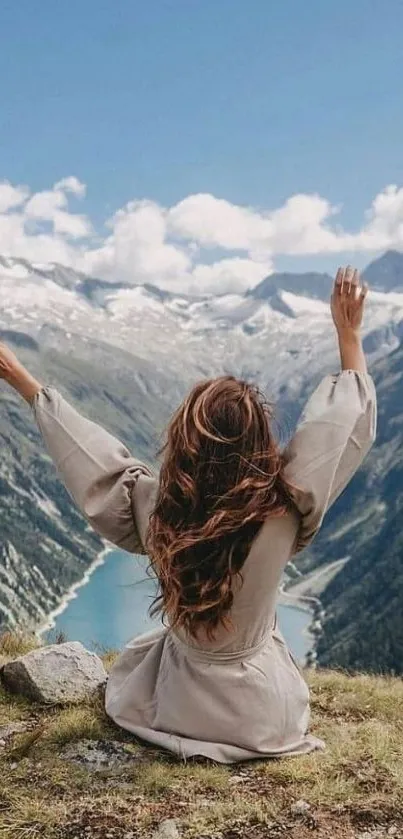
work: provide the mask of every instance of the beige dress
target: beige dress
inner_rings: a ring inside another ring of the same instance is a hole
[[[181,757],[203,756],[225,763],[254,758],[300,754],[325,747],[322,741],[309,733],[309,691],[302,674],[295,663],[275,622],[276,596],[284,568],[291,556],[309,543],[321,525],[325,513],[358,468],[374,440],[376,423],[376,395],[370,375],[346,371],[325,377],[309,401],[296,432],[285,452],[287,478],[295,484],[295,510],[280,519],[268,518],[255,539],[243,569],[244,584],[236,593],[232,614],[235,630],[230,634],[222,630],[214,642],[197,645],[183,634],[162,628],[136,638],[127,645],[112,669],[106,691],[106,711],[117,724],[156,746],[167,748]],[[130,552],[144,552],[144,539],[158,484],[150,469],[133,458],[124,446],[103,429],[79,415],[53,388],[44,388],[35,400],[34,413],[48,449],[69,492],[87,519],[102,536]]]

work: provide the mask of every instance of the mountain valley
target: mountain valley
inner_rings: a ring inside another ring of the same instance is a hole
[[[188,296],[148,286],[130,286],[89,278],[57,265],[32,265],[24,260],[0,257],[0,337],[16,350],[32,372],[57,387],[87,415],[105,425],[143,459],[153,461],[167,417],[194,380],[227,372],[255,380],[276,402],[280,439],[287,439],[304,402],[322,374],[338,368],[336,344],[329,312],[330,276],[323,274],[273,274],[246,294]],[[403,333],[403,255],[391,251],[371,264],[365,273],[372,286],[365,323],[365,345],[378,390],[380,407],[378,440],[367,462],[332,510],[312,548],[303,553],[297,564],[303,574],[324,563],[350,557],[322,594],[326,615],[316,649],[319,663],[359,669],[403,671],[403,641],[399,602],[403,573],[403,542],[398,528],[403,503],[402,444],[403,350],[399,347]],[[81,578],[102,547],[100,540],[90,531],[60,485],[43,447],[28,408],[3,386],[0,417],[0,627],[40,624],[73,583]]]

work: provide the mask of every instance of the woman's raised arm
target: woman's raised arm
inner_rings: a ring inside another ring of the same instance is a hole
[[[368,372],[363,350],[360,331],[367,288],[360,286],[358,272],[348,267],[338,271],[332,296],[331,309],[337,332],[341,361],[341,372],[325,376],[306,405],[294,436],[284,452],[284,474],[291,486],[291,494],[301,515],[301,523],[295,550],[302,550],[314,537],[321,526],[325,514],[344,489],[365,458],[375,439],[377,415],[376,394],[374,384]]]
[[[144,553],[145,532],[156,484],[153,474],[147,466],[133,457],[125,446],[102,427],[84,417],[52,387],[44,387],[26,371],[9,348],[0,344],[0,375],[32,405],[35,417],[47,449],[54,462],[62,481],[78,507],[96,531],[107,540],[126,550],[136,553]]]

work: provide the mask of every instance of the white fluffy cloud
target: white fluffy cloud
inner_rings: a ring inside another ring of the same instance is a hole
[[[119,279],[129,283],[138,282],[156,283],[164,286],[186,276],[191,268],[191,259],[185,248],[167,241],[166,211],[154,202],[148,201],[134,201],[128,203],[125,208],[118,211],[108,223],[111,233],[105,239],[99,248],[89,248],[82,258],[82,267],[90,273],[110,279]]]
[[[210,194],[200,194],[187,197],[169,210],[167,216],[167,222],[168,228],[172,233],[187,239],[192,239],[205,247],[220,247],[224,249],[238,251],[251,251],[254,245],[262,242],[269,243],[272,229],[272,223],[269,215],[261,214],[249,208],[234,205],[223,199],[219,199]]]
[[[85,197],[86,193],[86,185],[79,181],[79,179],[74,176],[69,176],[62,179],[55,184],[54,187],[55,190],[60,190],[70,192],[80,198]]]
[[[0,183],[0,213],[4,213],[22,204],[30,192],[25,187],[19,186],[15,187],[6,181]]]
[[[35,221],[40,229],[42,222],[48,222],[52,225],[54,234],[65,236],[75,239],[86,238],[92,234],[92,227],[89,221],[85,216],[69,212],[67,192],[72,193],[80,198],[84,197],[86,188],[74,177],[68,177],[55,184],[52,190],[41,191],[31,196],[24,205],[23,213],[27,222]]]
[[[96,234],[89,218],[73,205],[85,198],[86,188],[74,175],[58,181],[52,188],[33,193],[26,187],[5,182],[0,183],[0,254],[23,257],[33,261],[58,262],[106,279],[135,283],[150,282],[167,288],[224,291],[240,291],[257,283],[272,270],[277,255],[312,255],[358,251],[372,253],[391,247],[403,248],[403,188],[388,186],[374,198],[370,208],[364,213],[362,227],[355,232],[344,231],[336,219],[341,210],[317,194],[294,194],[281,207],[264,210],[232,204],[227,200],[203,193],[189,196],[168,209],[150,201],[131,201],[106,222],[104,236]]]
[[[209,265],[200,263],[194,266],[188,281],[191,289],[214,289],[218,291],[241,291],[255,286],[274,269],[271,261],[260,262],[244,258],[234,257],[220,259]]]

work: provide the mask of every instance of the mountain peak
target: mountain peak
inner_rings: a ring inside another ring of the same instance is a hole
[[[368,265],[363,274],[365,280],[369,283],[372,288],[382,291],[403,291],[403,253],[396,250],[389,250]]]
[[[287,291],[301,296],[310,297],[327,301],[330,295],[332,284],[332,277],[326,273],[313,272],[297,273],[284,272],[282,273],[274,273],[270,275],[253,288],[248,290],[246,295],[259,300],[269,300],[280,291]]]

